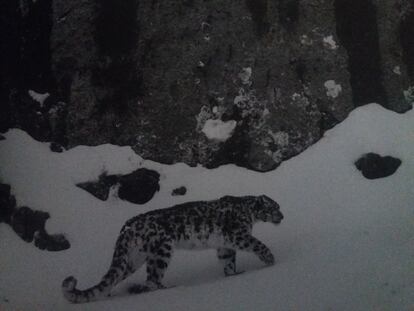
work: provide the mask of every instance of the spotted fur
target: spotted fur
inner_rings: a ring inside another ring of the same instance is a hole
[[[67,300],[74,303],[86,302],[101,299],[109,295],[115,285],[129,276],[145,263],[147,267],[147,279],[145,283],[132,286],[129,292],[136,293],[163,288],[162,280],[175,248],[198,249],[215,248],[219,259],[222,264],[226,276],[236,274],[236,251],[246,251],[254,253],[263,262],[267,265],[274,265],[274,258],[268,247],[251,235],[253,224],[259,221],[271,222],[276,224],[280,223],[283,217],[278,204],[267,196],[248,196],[238,197],[226,196],[216,200],[191,202],[178,205],[169,208],[151,211],[137,216],[127,221],[121,231],[116,244],[111,265],[108,271],[97,285],[85,290],[77,290],[75,277],[67,277],[62,284],[63,293]]]

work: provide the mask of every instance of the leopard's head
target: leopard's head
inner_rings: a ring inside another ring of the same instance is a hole
[[[253,211],[255,217],[258,221],[271,222],[275,224],[279,224],[284,217],[280,211],[280,207],[278,203],[273,200],[265,195],[262,195],[255,198],[255,203]]]

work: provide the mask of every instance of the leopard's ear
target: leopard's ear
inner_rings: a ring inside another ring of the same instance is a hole
[[[265,195],[261,195],[256,198],[261,202],[264,202],[266,200],[267,196]]]
[[[264,202],[264,198],[265,196],[263,195],[259,195],[261,196],[256,196],[255,199],[255,206],[258,207],[262,206]]]

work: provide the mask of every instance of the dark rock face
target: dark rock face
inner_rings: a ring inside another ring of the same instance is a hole
[[[388,101],[381,77],[383,77],[381,62],[377,18],[377,8],[372,0],[349,1],[345,0],[335,0],[335,12],[337,24],[337,33],[341,43],[347,51],[349,59],[350,82],[352,87],[354,104],[358,106],[371,102],[376,102],[388,107]]]
[[[53,142],[52,149],[56,151],[82,144],[95,145],[106,143],[129,145],[142,157],[165,163],[184,162],[190,165],[201,164],[210,168],[231,162],[258,171],[266,171],[276,168],[282,161],[299,153],[318,140],[325,131],[344,119],[355,106],[376,102],[391,110],[403,112],[411,108],[414,101],[413,58],[412,47],[414,6],[411,0],[365,0],[357,1],[335,0],[255,0],[234,1],[224,0],[195,0],[187,1],[129,0],[19,1],[5,0],[0,5],[0,26],[8,31],[1,32],[1,43],[0,100],[0,131],[15,127],[24,129],[37,139]],[[210,119],[237,122],[229,139],[215,139],[206,135],[205,127]],[[34,99],[29,90],[42,94],[50,93],[43,103]]]
[[[98,181],[86,182],[77,184],[77,186],[87,191],[99,199],[105,201],[108,197],[110,189],[113,185],[118,185],[118,198],[137,204],[144,204],[148,202],[160,188],[159,183],[159,174],[155,171],[142,168],[126,175],[106,175],[104,174],[99,177]]]
[[[20,238],[27,242],[34,242],[35,246],[42,250],[55,251],[61,251],[69,248],[70,244],[62,234],[50,235],[45,231],[45,223],[50,216],[49,213],[33,210],[28,207],[16,207],[16,200],[10,193],[10,186],[5,184],[0,184],[0,223],[3,222],[9,224]]]
[[[412,82],[414,79],[414,3],[409,3],[407,0],[405,6],[403,1],[401,5],[401,19],[399,27],[400,40],[403,51],[403,55],[405,62],[407,66],[407,72]]]
[[[66,104],[69,100],[64,95],[57,86],[54,76],[52,60],[51,41],[52,28],[54,24],[52,5],[52,0],[32,1],[25,0],[21,1],[6,0],[0,3],[0,27],[4,30],[0,32],[0,65],[2,69],[0,73],[0,131],[3,132],[12,127],[20,128],[26,131],[37,140],[50,141],[63,146],[67,146],[66,131]],[[44,101],[37,101],[28,93],[33,91],[39,94],[50,94]]]
[[[368,179],[375,179],[387,177],[395,173],[397,169],[398,169],[402,162],[401,160],[390,156],[381,157],[380,155],[373,153],[369,153],[364,155],[354,163],[359,171],[360,170],[364,177]]]
[[[173,196],[180,196],[185,195],[187,191],[186,187],[182,186],[181,187],[174,189],[171,194]]]

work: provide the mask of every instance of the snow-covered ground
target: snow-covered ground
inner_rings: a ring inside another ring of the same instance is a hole
[[[267,173],[258,173],[230,165],[211,170],[200,167],[191,168],[183,164],[165,165],[143,160],[129,148],[106,145],[95,147],[78,147],[62,153],[51,153],[47,143],[39,143],[20,130],[10,130],[0,142],[0,181],[10,184],[18,204],[49,212],[52,218],[46,223],[49,233],[65,233],[72,245],[69,250],[53,253],[40,250],[24,242],[6,225],[0,223],[0,310],[44,311],[75,310],[216,311],[307,310],[414,310],[414,111],[398,115],[373,104],[354,110],[345,121],[326,133],[323,139],[298,156],[282,164],[277,170]],[[274,252],[277,262],[274,266],[265,268],[252,254],[239,254],[238,267],[246,273],[225,279],[213,251],[176,251],[164,283],[177,287],[129,297],[124,292],[126,285],[144,280],[145,272],[140,271],[118,287],[116,296],[104,301],[78,305],[68,304],[61,293],[61,281],[72,274],[79,280],[78,288],[85,288],[96,284],[109,267],[114,243],[124,221],[136,214],[157,208],[167,207],[184,201],[214,199],[226,195],[266,194],[279,202],[285,218],[281,225],[258,224],[253,233]],[[105,202],[100,201],[74,184],[95,179],[104,171],[110,173],[129,173],[138,167],[155,168],[161,175],[161,189],[150,202],[142,206],[130,204],[112,196]],[[352,163],[367,151],[398,157],[403,161],[397,172],[390,177],[374,180],[365,180]],[[185,185],[188,190],[185,196],[171,196],[172,189]]]

